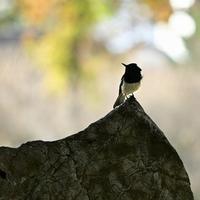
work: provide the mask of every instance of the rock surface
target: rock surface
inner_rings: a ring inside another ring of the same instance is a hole
[[[64,199],[69,200],[193,200],[193,195],[190,186],[189,178],[179,157],[162,132],[150,118],[146,114],[138,102],[132,96],[123,104],[109,113],[108,115],[94,123],[84,130],[74,135],[57,141],[51,142],[35,141],[24,144],[18,148],[0,147],[0,200],[21,200],[25,199],[29,200],[49,200],[51,199],[60,200]]]

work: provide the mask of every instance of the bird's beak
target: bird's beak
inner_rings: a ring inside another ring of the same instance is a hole
[[[120,64],[124,65],[126,68],[126,64],[122,63]]]

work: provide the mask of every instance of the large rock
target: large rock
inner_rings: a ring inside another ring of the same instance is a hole
[[[0,147],[0,200],[36,199],[46,200],[53,199],[57,200],[61,199],[72,200],[193,200],[189,179],[182,162],[174,149],[170,144],[162,132],[152,120],[147,116],[142,108],[132,96],[125,103],[109,113],[107,116],[92,124],[84,130],[76,134],[58,141],[51,142],[35,141],[24,144],[18,148]]]

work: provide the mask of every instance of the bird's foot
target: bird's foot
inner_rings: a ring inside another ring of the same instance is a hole
[[[132,92],[131,94],[129,94],[125,97],[127,97],[127,99],[131,97],[131,96],[135,96],[134,95]]]

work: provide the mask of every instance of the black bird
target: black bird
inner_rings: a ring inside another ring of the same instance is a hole
[[[121,79],[121,80],[119,88],[119,94],[117,99],[113,107],[114,108],[124,102],[124,101],[128,96],[133,95],[133,91],[134,93],[140,86],[141,81],[142,77],[141,72],[141,68],[137,66],[137,64],[136,63],[132,63],[127,65],[123,63],[121,64],[125,66],[125,72]]]

